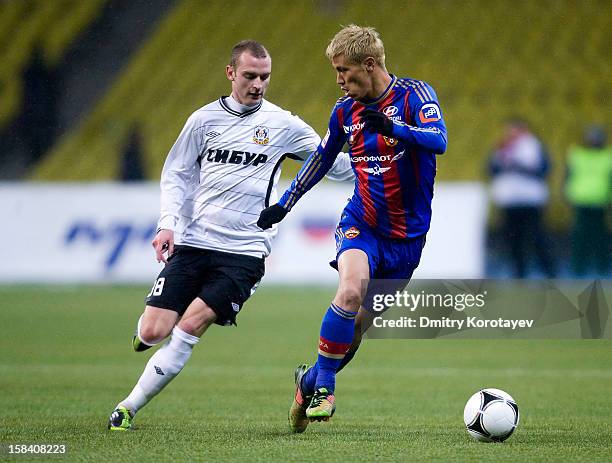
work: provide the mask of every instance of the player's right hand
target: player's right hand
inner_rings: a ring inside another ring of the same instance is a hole
[[[384,113],[368,108],[361,113],[361,118],[365,125],[365,129],[372,132],[378,133],[384,136],[393,137],[393,122]]]
[[[153,240],[152,245],[155,251],[156,255],[157,263],[162,262],[167,263],[167,259],[171,256],[174,251],[174,233],[172,230],[162,229],[161,228]],[[164,256],[165,252],[167,254]]]
[[[260,216],[257,222],[257,225],[264,230],[271,228],[275,224],[279,222],[287,215],[288,211],[279,204],[278,203],[264,209],[260,214]]]

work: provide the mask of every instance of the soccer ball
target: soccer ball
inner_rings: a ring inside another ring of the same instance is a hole
[[[464,412],[464,421],[468,432],[474,439],[484,442],[502,442],[508,438],[514,431],[519,422],[519,410],[517,405],[513,398],[505,392],[499,389],[487,388],[479,391],[472,395],[465,405]]]

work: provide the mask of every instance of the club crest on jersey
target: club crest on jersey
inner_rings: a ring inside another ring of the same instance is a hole
[[[387,146],[392,147],[396,146],[398,144],[398,140],[395,138],[394,138],[383,136],[384,141]]]
[[[355,141],[355,137],[354,134],[351,133],[349,137],[347,142],[349,146],[351,146],[353,145]]]
[[[370,168],[363,168],[363,172],[369,173],[375,176],[381,175],[391,169],[390,167],[385,167],[381,168],[377,163],[374,167]]]
[[[424,104],[419,112],[419,118],[421,123],[436,122],[441,119],[441,115],[440,110],[437,104],[433,103]]]
[[[360,233],[360,230],[353,226],[344,232],[344,237],[348,239],[353,239],[357,237]]]
[[[399,111],[397,107],[395,106],[386,106],[382,111],[387,117],[391,117],[397,114],[398,110]]]
[[[254,134],[253,141],[258,144],[261,145],[267,145],[269,142],[269,130],[267,127],[263,126],[257,126],[255,129]]]

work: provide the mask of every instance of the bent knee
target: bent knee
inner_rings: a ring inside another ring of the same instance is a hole
[[[147,306],[143,314],[140,318],[137,326],[138,336],[143,343],[150,345],[154,345],[164,340],[171,332],[175,324],[178,317],[178,313],[172,310],[164,309],[151,306]]]
[[[346,310],[351,310],[356,311],[360,307],[363,298],[361,288],[356,286],[350,285],[339,289],[335,299],[336,303],[342,308]]]
[[[157,344],[166,338],[170,334],[172,327],[168,327],[157,325],[151,324],[147,324],[143,323],[140,327],[139,332],[139,336],[142,341],[147,344],[152,345]]]

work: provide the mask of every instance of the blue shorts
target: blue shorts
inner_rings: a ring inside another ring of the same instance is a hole
[[[330,263],[337,270],[337,261],[342,253],[349,249],[359,249],[365,252],[368,257],[371,279],[384,279],[409,280],[419,263],[425,242],[425,234],[419,237],[402,240],[381,237],[375,234],[371,228],[355,218],[350,212],[344,211],[335,233],[336,245],[336,260]]]

